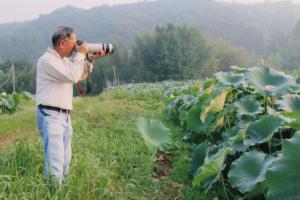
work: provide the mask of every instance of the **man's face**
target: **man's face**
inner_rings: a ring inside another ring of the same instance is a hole
[[[64,58],[65,57],[70,57],[72,55],[73,51],[75,48],[76,43],[77,39],[76,40],[76,35],[73,33],[70,37],[65,39],[61,42],[64,42],[62,43],[63,47],[62,50]]]

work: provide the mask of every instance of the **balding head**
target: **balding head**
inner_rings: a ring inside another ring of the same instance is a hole
[[[52,43],[53,47],[56,47],[62,39],[63,40],[64,40],[71,37],[71,36],[74,32],[73,28],[61,26],[59,26],[54,32],[52,36]]]

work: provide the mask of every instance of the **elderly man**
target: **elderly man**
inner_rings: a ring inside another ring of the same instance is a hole
[[[49,47],[43,55],[39,59],[37,63],[37,73],[36,84],[37,122],[40,134],[43,140],[44,152],[44,171],[46,178],[53,177],[57,182],[61,184],[67,176],[71,159],[71,147],[72,129],[70,112],[72,109],[73,87],[73,83],[86,79],[88,74],[92,69],[92,62],[106,54],[103,50],[96,55],[90,56],[86,61],[85,59],[88,52],[88,48],[87,43],[77,44],[76,34],[72,28],[68,27],[58,27],[52,35],[52,47]]]

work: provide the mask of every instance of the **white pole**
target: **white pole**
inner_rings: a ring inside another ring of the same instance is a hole
[[[15,92],[15,67],[13,61],[12,62],[12,67],[11,65],[12,69],[12,73],[13,85],[13,92]]]

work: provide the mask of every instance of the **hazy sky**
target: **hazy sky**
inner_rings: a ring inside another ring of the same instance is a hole
[[[0,23],[14,22],[18,22],[35,19],[41,14],[48,14],[58,8],[63,7],[67,5],[71,5],[77,7],[87,9],[92,7],[99,6],[105,4],[113,5],[114,4],[119,4],[137,2],[141,0],[0,0]]]
[[[96,6],[107,4],[113,5],[116,4],[130,3],[142,1],[143,0],[0,0],[0,23],[16,22],[20,22],[37,18],[41,14],[48,14],[58,8],[68,5],[72,5],[76,7],[87,9]],[[262,0],[219,0],[221,1],[250,3],[264,1]],[[274,1],[282,1],[280,0],[271,0]],[[293,0],[296,1],[300,1],[300,0]]]

